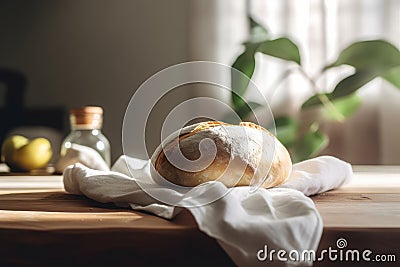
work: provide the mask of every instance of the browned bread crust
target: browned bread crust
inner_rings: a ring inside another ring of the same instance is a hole
[[[168,137],[163,144],[159,146],[151,158],[154,169],[152,175],[158,175],[171,182],[178,185],[193,187],[205,182],[217,180],[229,187],[238,186],[246,186],[251,185],[253,179],[261,181],[260,186],[266,188],[274,187],[281,184],[287,179],[291,172],[292,164],[289,153],[283,145],[266,129],[256,124],[249,122],[242,122],[238,125],[233,125],[217,121],[209,121],[200,123],[185,127],[180,131],[178,135]],[[205,168],[198,171],[186,171],[179,168],[170,163],[165,153],[175,153],[179,141],[179,150],[185,158],[193,162],[200,158],[201,154],[199,148],[200,141],[205,138],[208,138],[214,141],[217,150],[213,161]],[[250,147],[245,151],[249,152],[245,155],[236,151],[241,152],[241,140],[234,140],[239,137],[233,136],[225,135],[223,131],[216,131],[210,130],[216,127],[227,127],[226,129],[240,130],[245,135],[249,135],[253,142],[248,142]],[[261,142],[259,136],[263,136]],[[244,127],[239,129],[238,126]]]

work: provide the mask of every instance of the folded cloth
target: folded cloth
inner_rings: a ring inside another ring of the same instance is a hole
[[[261,188],[252,194],[249,187],[226,188],[221,182],[209,182],[194,188],[187,194],[180,193],[156,184],[150,178],[150,161],[137,159],[121,156],[110,171],[101,171],[90,169],[79,163],[68,167],[64,172],[64,184],[66,191],[75,194],[81,194],[100,202],[112,202],[119,206],[150,212],[158,216],[169,219],[177,215],[182,208],[167,205],[153,198],[141,189],[137,181],[144,180],[148,183],[146,187],[176,198],[178,206],[185,206],[193,215],[198,225],[199,229],[217,240],[222,247],[236,264],[240,266],[253,266],[267,263],[262,260],[268,260],[268,264],[272,266],[299,265],[312,265],[308,259],[300,259],[300,261],[280,261],[276,258],[267,258],[265,252],[284,250],[287,258],[290,251],[295,250],[300,253],[305,250],[316,250],[322,233],[322,221],[312,200],[304,195],[316,194],[335,188],[351,177],[352,171],[349,164],[332,157],[320,157],[295,165],[291,176],[281,188],[265,189]],[[225,196],[207,205],[195,205],[214,193]],[[308,182],[310,186],[301,184]]]
[[[109,167],[98,152],[92,148],[85,146],[73,143],[70,148],[66,149],[66,153],[58,159],[55,165],[56,172],[62,173],[64,169],[70,165],[77,163],[80,163],[90,168],[98,170],[109,171],[110,169]]]
[[[339,187],[350,180],[352,176],[352,168],[350,164],[331,156],[321,156],[319,157],[304,161],[293,165],[292,172],[288,180],[278,187],[295,189],[304,193],[305,195],[310,196],[331,190]]]

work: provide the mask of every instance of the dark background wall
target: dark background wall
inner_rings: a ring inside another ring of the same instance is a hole
[[[25,1],[4,0],[0,1],[0,68],[9,68],[21,71],[26,75],[27,83],[24,101],[28,108],[62,107],[67,109],[84,105],[100,105],[105,109],[104,132],[112,143],[112,152],[114,161],[121,152],[121,129],[124,112],[130,98],[141,83],[158,71],[170,65],[187,60],[188,18],[189,1],[179,0],[158,1],[154,0],[120,0],[116,1],[96,0],[75,1],[63,0],[54,1],[48,0]],[[4,106],[5,85],[0,85],[0,104]]]

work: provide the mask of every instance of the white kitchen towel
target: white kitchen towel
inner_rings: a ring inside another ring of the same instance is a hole
[[[316,158],[310,159],[293,165],[292,172],[288,180],[278,187],[295,189],[304,193],[305,195],[310,196],[331,190],[339,187],[350,180],[353,174],[351,165],[337,158],[330,156],[321,156]]]
[[[347,163],[332,157],[320,157],[300,163],[294,166],[292,175],[282,187],[287,188],[260,189],[251,194],[248,187],[238,187],[229,189],[219,182],[212,182],[206,183],[191,190],[189,194],[184,194],[158,185],[150,179],[150,165],[148,161],[122,156],[115,164],[111,171],[101,171],[89,169],[81,164],[76,164],[68,167],[64,172],[64,184],[66,191],[75,194],[81,194],[100,202],[112,202],[119,206],[128,207],[137,210],[143,210],[168,219],[172,218],[182,209],[159,202],[143,191],[136,181],[141,180],[148,180],[147,188],[175,198],[179,200],[179,205],[187,206],[194,217],[201,231],[216,239],[236,264],[240,266],[251,266],[262,265],[267,263],[271,266],[302,265],[311,265],[310,261],[303,259],[299,261],[291,261],[288,257],[293,250],[297,251],[300,256],[303,250],[316,250],[322,233],[322,221],[311,199],[307,197],[302,193],[310,195],[320,193],[340,185],[350,178],[352,173],[351,166]],[[207,205],[195,205],[208,197],[217,193],[226,194],[221,198]],[[287,261],[277,260],[277,252],[272,259],[268,257],[271,250],[285,250]],[[302,184],[307,182],[309,186]]]
[[[77,163],[80,163],[90,168],[98,170],[109,171],[110,169],[108,165],[97,151],[87,146],[72,143],[70,147],[66,149],[66,153],[58,159],[55,165],[55,168],[58,173],[62,173],[67,166]]]

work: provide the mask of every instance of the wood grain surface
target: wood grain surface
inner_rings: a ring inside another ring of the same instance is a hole
[[[61,176],[0,176],[0,266],[111,266],[156,266],[160,265],[193,266],[232,266],[232,262],[216,241],[200,231],[190,213],[186,210],[172,220],[167,220],[145,213],[119,208],[109,203],[99,203],[82,196],[70,195],[63,190]],[[400,176],[397,171],[366,167],[358,169],[352,182],[339,189],[312,197],[324,222],[324,231],[319,247],[320,251],[329,247],[336,248],[336,239],[345,238],[351,248],[367,248],[376,253],[395,254],[397,258],[397,263],[386,264],[370,263],[366,266],[399,266],[400,260],[399,246],[400,242]],[[315,266],[342,266],[343,263],[326,260],[322,262],[316,262]],[[357,265],[365,267],[366,262],[352,262],[349,266]]]

